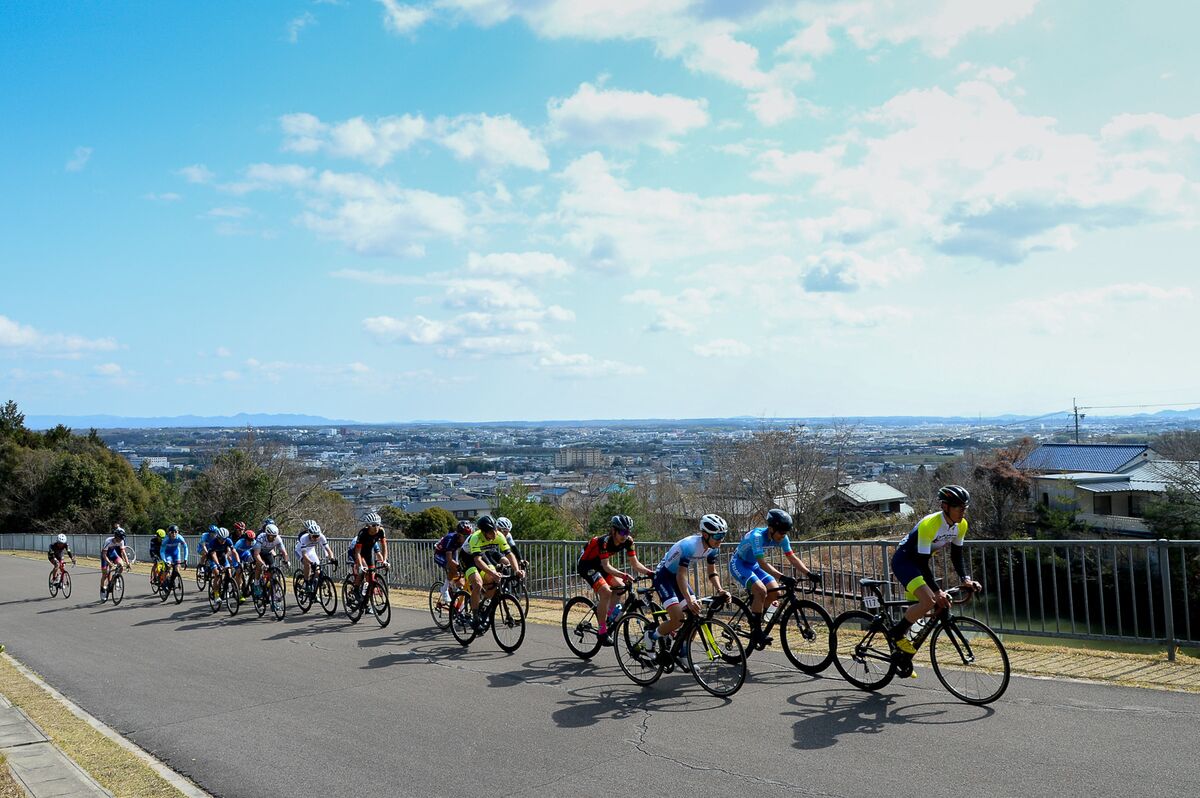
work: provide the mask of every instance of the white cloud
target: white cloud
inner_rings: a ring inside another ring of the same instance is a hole
[[[115,363],[110,362],[97,365],[93,367],[93,372],[101,376],[110,377],[120,377],[123,373],[121,366]]]
[[[549,100],[548,111],[551,127],[555,136],[583,146],[636,147],[644,144],[666,152],[674,152],[679,146],[677,138],[709,123],[705,100],[695,100],[676,96],[598,88],[586,82],[569,98]]]
[[[708,342],[693,346],[692,351],[699,356],[707,358],[728,358],[745,357],[753,351],[751,347],[742,342],[732,339],[715,339]]]
[[[923,266],[920,260],[905,249],[901,248],[871,257],[856,251],[841,249],[829,250],[807,258],[809,268],[803,279],[804,288],[810,292],[851,292],[866,288],[883,286],[900,279],[910,277],[921,271]]]
[[[543,147],[521,123],[508,116],[491,116],[486,114],[461,115],[452,119],[439,121],[439,125],[444,131],[440,141],[457,159],[478,163],[485,167],[497,168],[511,166],[543,171],[549,167],[549,161]]]
[[[785,184],[804,177],[815,177],[831,174],[839,168],[845,152],[845,145],[835,144],[818,151],[798,151],[789,153],[778,149],[767,150],[758,157],[758,167],[751,175],[754,179],[775,184]]]
[[[569,378],[586,378],[591,379],[615,376],[633,376],[645,373],[645,368],[616,361],[596,358],[586,353],[565,354],[553,349],[539,357],[537,361],[538,367],[560,377]]]
[[[446,290],[446,304],[451,307],[460,308],[480,308],[488,310],[508,310],[538,308],[543,304],[530,289],[500,280],[475,279],[477,280],[450,280]]]
[[[217,347],[214,354],[218,357],[226,358],[232,355],[231,351],[225,347]]]
[[[179,169],[176,173],[184,178],[187,182],[195,184],[206,184],[212,182],[215,176],[214,173],[203,164],[193,164]]]
[[[710,286],[703,288],[686,288],[676,295],[669,295],[658,289],[638,289],[622,297],[623,302],[649,306],[655,310],[655,318],[644,328],[649,332],[673,332],[687,334],[695,333],[700,326],[699,322],[713,316],[713,302],[722,291],[719,287]]]
[[[806,27],[777,49],[777,53],[783,55],[796,58],[819,59],[833,52],[835,48],[835,44],[829,34],[827,23],[823,20],[818,20]]]
[[[359,116],[339,123],[328,124],[309,113],[293,113],[279,118],[284,135],[283,150],[301,153],[313,153],[323,151],[334,157],[351,158],[376,166],[381,166],[390,162],[397,153],[405,151],[427,134],[428,126],[424,118],[418,115],[387,116],[371,121]]]
[[[167,203],[172,202],[176,202],[182,199],[181,195],[173,192],[153,193],[154,192],[143,195],[143,198],[153,202],[162,202]]]
[[[69,172],[77,172],[83,170],[88,163],[93,152],[91,147],[80,146],[75,148],[72,158],[64,166],[65,170]]]
[[[397,274],[380,270],[373,270],[369,271],[350,269],[341,269],[330,273],[332,277],[374,285],[427,285],[434,281],[428,277],[421,275],[415,275]]]
[[[870,49],[885,43],[897,45],[917,41],[925,51],[937,57],[945,57],[964,38],[977,33],[988,33],[1023,20],[1033,12],[1039,0],[1008,0],[1004,2],[966,3],[955,0],[928,0],[924,2],[910,2],[906,0],[874,0],[865,3],[853,0],[818,9],[817,16],[843,28],[854,43],[861,48]]]
[[[428,20],[431,15],[426,9],[418,8],[401,3],[396,0],[378,0],[384,9],[384,18],[385,26],[390,32],[401,35],[413,32]]]
[[[5,349],[28,353],[35,353],[56,356],[76,356],[86,352],[112,351],[120,348],[113,338],[88,339],[78,335],[57,333],[44,333],[30,326],[21,324],[0,314],[0,350]]]
[[[316,16],[307,11],[290,20],[287,24],[285,30],[285,34],[288,41],[293,44],[298,43],[300,35],[304,28],[316,23]]]
[[[243,206],[222,206],[215,207],[206,212],[205,216],[213,218],[238,219],[250,216],[253,212],[250,208]]]
[[[466,269],[473,274],[522,280],[535,280],[568,276],[574,270],[569,263],[554,255],[542,252],[523,252],[521,253],[492,253],[484,255],[469,253]]]
[[[1115,314],[1123,317],[1135,312],[1148,316],[1167,313],[1172,305],[1189,304],[1195,299],[1191,288],[1179,286],[1165,287],[1142,283],[1122,283],[1024,300],[1014,303],[1000,315],[999,324],[1006,331],[1024,331],[1047,335],[1074,333],[1109,325]],[[1136,310],[1129,306],[1142,306]]]
[[[235,370],[226,370],[221,372],[220,376],[224,381],[232,382],[240,380],[242,376],[241,373]]]

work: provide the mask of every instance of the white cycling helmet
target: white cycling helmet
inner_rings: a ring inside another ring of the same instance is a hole
[[[218,534],[220,538],[225,539],[230,536],[229,529],[222,527],[218,529]]]
[[[382,525],[381,517],[376,513],[371,512],[367,514],[363,519],[364,523],[371,525]]]
[[[56,542],[60,544],[65,544],[67,541],[66,535],[61,533],[56,536]]]
[[[265,535],[266,534],[274,536],[279,534],[279,530],[276,524],[270,523],[265,526],[263,531]]]
[[[320,535],[322,531],[318,523],[314,520],[305,520],[303,527],[304,526],[305,531],[312,535]]]
[[[728,527],[727,523],[721,516],[714,514],[706,514],[700,520],[700,531],[707,534],[716,539],[722,539],[728,531]]]
[[[496,521],[497,529],[503,533],[507,534],[511,532],[513,528],[512,521],[506,517],[499,517]]]

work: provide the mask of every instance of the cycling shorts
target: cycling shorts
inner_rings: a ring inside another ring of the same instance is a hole
[[[602,583],[606,583],[611,586],[616,584],[620,577],[608,573],[601,568],[594,562],[580,561],[577,567],[577,574],[595,590]]]
[[[734,580],[748,591],[754,582],[761,582],[765,584],[776,582],[775,578],[768,573],[756,562],[748,564],[735,555],[729,562],[729,571]]]
[[[677,584],[677,575],[665,568],[656,570],[653,580],[653,586],[657,593],[664,609],[668,608],[674,604],[686,602],[686,597],[680,594]]]
[[[65,556],[65,552],[56,553],[52,551],[48,551],[47,555],[49,562],[54,563],[62,562]]]
[[[445,554],[441,552],[434,552],[434,560],[436,565],[441,568],[445,568],[447,564],[447,559]]]
[[[162,558],[163,562],[167,564],[185,564],[185,561],[180,552],[175,552],[177,553],[163,555]]]
[[[315,547],[306,547],[301,552],[301,556],[311,564],[314,565],[319,565],[320,559]]]
[[[892,571],[896,578],[905,589],[907,600],[917,600],[916,590],[927,583],[917,566],[911,562],[910,558],[901,551],[897,551],[891,562]]]
[[[259,555],[266,567],[270,567],[274,565],[274,551],[260,551]]]

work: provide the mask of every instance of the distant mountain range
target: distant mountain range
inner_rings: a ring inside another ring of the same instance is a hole
[[[45,415],[26,415],[25,424],[32,429],[47,429],[62,424],[75,430],[109,429],[248,427],[293,427],[447,425],[505,427],[625,427],[649,425],[680,424],[695,426],[739,426],[751,428],[763,425],[802,424],[812,426],[867,424],[878,426],[965,425],[986,426],[1013,425],[1042,418],[1067,419],[1071,415],[1065,412],[1051,417],[1007,414],[996,416],[867,416],[775,418],[767,419],[751,416],[720,418],[579,419],[575,420],[464,422],[448,420],[421,420],[385,423],[369,423],[301,414],[240,413],[232,416],[215,416],[127,417],[110,415],[67,416]],[[1088,414],[1090,419],[1110,418],[1141,419],[1149,421],[1171,421],[1200,420],[1200,407],[1187,410],[1169,410],[1116,417]]]

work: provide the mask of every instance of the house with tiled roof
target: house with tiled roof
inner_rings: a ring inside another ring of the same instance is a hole
[[[903,492],[885,483],[872,481],[843,484],[836,486],[824,499],[826,504],[836,509],[851,511],[867,511],[891,514],[902,513],[909,498]]]
[[[1083,473],[1121,473],[1149,461],[1162,458],[1146,444],[1097,444],[1047,443],[1040,446],[1014,465],[1018,470],[1048,474]]]

